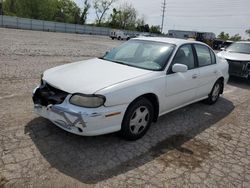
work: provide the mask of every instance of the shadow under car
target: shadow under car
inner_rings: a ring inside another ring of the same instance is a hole
[[[145,136],[137,141],[131,142],[120,139],[116,134],[112,134],[94,137],[83,137],[74,135],[66,132],[58,128],[49,121],[42,118],[35,118],[28,123],[25,128],[25,132],[28,133],[36,146],[45,159],[49,162],[52,167],[69,176],[87,184],[95,183],[129,171],[145,164],[155,159],[161,162],[165,165],[172,164],[184,166],[187,168],[194,168],[209,156],[209,152],[215,148],[210,147],[209,143],[199,142],[193,138],[197,135],[205,130],[228,115],[233,111],[234,105],[225,98],[221,98],[216,104],[211,106],[203,104],[202,102],[196,103],[172,112],[160,117],[157,123],[153,124]],[[173,155],[172,160],[162,157],[163,153],[171,155],[172,150],[176,150],[180,156],[177,160]],[[193,145],[192,142],[198,142]]]

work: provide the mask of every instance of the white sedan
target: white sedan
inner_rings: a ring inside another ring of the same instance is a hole
[[[63,129],[74,134],[88,136],[99,135],[119,131],[121,136],[130,140],[135,140],[143,136],[149,128],[152,122],[156,122],[158,117],[176,109],[201,100],[205,100],[209,104],[214,104],[223,92],[223,89],[228,80],[228,64],[223,58],[218,58],[211,48],[203,43],[178,39],[166,38],[156,38],[144,37],[146,38],[132,39],[107,53],[104,57],[64,65],[50,69],[44,72],[41,83],[33,92],[33,99],[36,113],[45,118],[51,120],[54,124]]]

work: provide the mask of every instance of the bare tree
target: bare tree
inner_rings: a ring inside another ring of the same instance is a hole
[[[250,38],[250,29],[248,29],[244,32],[246,32],[246,34],[248,34]]]
[[[97,24],[100,25],[106,13],[110,8],[113,3],[117,1],[118,0],[95,0],[94,3],[94,7],[97,18]]]
[[[81,15],[81,19],[80,17],[81,24],[85,24],[87,19],[88,12],[91,6],[89,2],[89,0],[85,0],[84,2],[84,6],[83,11]]]
[[[130,29],[130,28],[135,26],[137,17],[137,12],[135,8],[134,8],[132,4],[126,3],[125,3],[121,5],[119,9],[120,10],[120,14],[119,21],[121,25],[122,28],[125,29]]]

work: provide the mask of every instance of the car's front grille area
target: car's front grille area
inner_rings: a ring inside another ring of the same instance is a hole
[[[33,100],[34,104],[39,104],[43,106],[47,106],[51,104],[61,104],[65,99],[69,93],[66,92],[53,87],[47,83],[42,86],[39,87],[35,92],[33,96]]]
[[[231,75],[246,76],[248,75],[248,71],[250,66],[248,62],[240,61],[236,61],[227,59],[227,60],[229,64],[229,74]]]
[[[250,63],[248,63],[247,68],[250,72]]]

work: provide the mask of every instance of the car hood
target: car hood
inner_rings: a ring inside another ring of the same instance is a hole
[[[45,71],[43,76],[43,80],[52,86],[69,93],[75,93],[92,94],[104,88],[109,87],[115,84],[136,78],[144,75],[153,72],[153,71],[141,69],[108,61],[96,58],[92,59],[64,65],[53,68]]]
[[[221,56],[226,59],[238,61],[250,61],[250,54],[237,53],[225,51],[221,51],[223,52],[219,52],[218,55]]]

